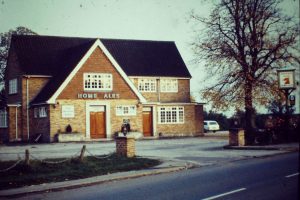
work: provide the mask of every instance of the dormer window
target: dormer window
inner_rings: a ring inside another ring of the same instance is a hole
[[[9,94],[16,94],[18,92],[17,87],[17,78],[9,80]]]
[[[84,90],[87,91],[112,91],[113,86],[112,81],[112,74],[106,73],[84,73]]]

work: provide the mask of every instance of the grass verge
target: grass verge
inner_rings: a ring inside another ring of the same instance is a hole
[[[45,183],[56,182],[69,180],[80,179],[89,177],[96,176],[125,171],[146,169],[160,164],[160,161],[157,160],[139,157],[129,158],[118,156],[115,154],[107,158],[99,159],[92,157],[85,157],[83,162],[80,162],[76,159],[71,160],[63,163],[57,164],[51,164],[43,163],[39,161],[31,161],[29,167],[22,162],[12,169],[6,172],[0,172],[1,179],[0,180],[0,190],[1,190]],[[9,167],[15,163],[12,161],[8,161],[4,162],[0,162],[0,170]],[[56,162],[55,161],[64,160],[62,159],[49,159],[48,161]]]

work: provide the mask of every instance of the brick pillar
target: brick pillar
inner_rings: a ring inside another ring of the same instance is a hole
[[[232,146],[245,146],[245,137],[244,130],[242,129],[237,128],[233,128],[229,130],[229,145]]]
[[[116,140],[116,151],[117,155],[128,157],[130,158],[135,156],[135,141],[134,137],[126,136],[127,137],[122,136],[124,137],[117,137]]]

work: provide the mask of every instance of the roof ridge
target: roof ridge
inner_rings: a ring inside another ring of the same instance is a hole
[[[152,42],[165,43],[163,42],[168,43],[175,43],[175,41],[167,40],[150,40],[134,39],[123,39],[107,38],[98,38],[101,40],[106,40],[121,41],[129,41],[144,42]]]
[[[38,38],[38,37],[41,38],[51,38],[56,39],[54,38],[69,39],[93,39],[95,40],[99,38],[87,37],[81,37],[65,36],[61,36],[45,35],[26,35],[16,34],[12,34],[12,37],[30,37],[35,38],[33,37]]]
[[[122,41],[140,42],[150,42],[167,43],[175,43],[175,41],[169,40],[159,40],[145,39],[147,40],[141,39],[130,39],[114,38],[110,38],[92,37],[87,37],[69,36],[45,35],[26,35],[16,34],[12,34],[12,37],[23,37],[40,38],[52,38],[71,39],[91,39],[98,40],[96,39],[105,40]]]

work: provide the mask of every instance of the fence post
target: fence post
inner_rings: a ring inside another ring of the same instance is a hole
[[[83,160],[86,148],[86,144],[85,146],[84,144],[81,150],[81,151],[79,159],[81,163]]]
[[[25,165],[29,166],[30,164],[30,156],[29,151],[27,148],[25,151]]]

